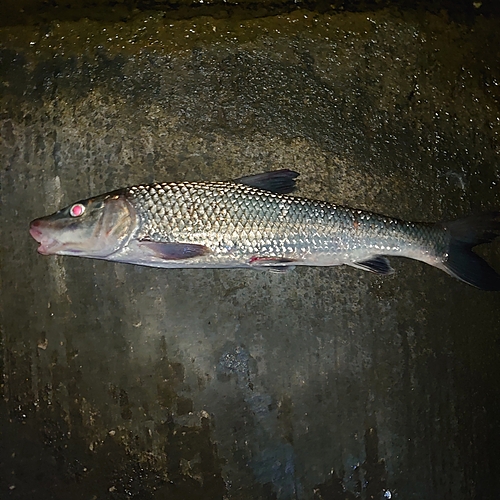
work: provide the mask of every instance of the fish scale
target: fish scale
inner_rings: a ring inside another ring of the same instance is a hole
[[[411,222],[320,201],[291,196],[298,174],[288,169],[249,176],[226,182],[197,182],[159,183],[129,187],[77,202],[51,215],[31,221],[30,233],[40,244],[38,251],[42,254],[74,255],[127,263],[166,268],[245,267],[264,269],[285,270],[297,265],[316,266],[331,266],[344,264],[381,274],[394,272],[386,256],[403,256],[430,264],[467,283],[486,290],[500,290],[500,275],[472,250],[476,245],[493,241],[500,233],[500,213],[492,212],[444,223],[431,224]]]
[[[352,261],[354,251],[357,259],[362,260],[373,254],[373,250],[383,250],[386,255],[398,255],[413,248],[421,252],[423,247],[430,258],[442,255],[447,243],[446,235],[431,225],[408,223],[358,210],[354,210],[323,202],[272,193],[232,182],[207,182],[187,183],[164,183],[129,188],[125,194],[140,218],[139,229],[135,237],[158,242],[180,242],[206,245],[213,253],[215,258],[230,254],[233,258],[274,257],[303,260],[313,255],[330,257],[331,262],[340,263]]]

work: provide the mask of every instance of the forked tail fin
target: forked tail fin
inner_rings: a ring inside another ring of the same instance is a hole
[[[475,246],[495,240],[500,234],[500,212],[492,212],[468,217],[451,222],[445,224],[451,237],[447,260],[443,264],[443,269],[451,275],[482,290],[500,291],[500,275],[472,250]]]

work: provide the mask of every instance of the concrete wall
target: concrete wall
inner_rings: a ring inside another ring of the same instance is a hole
[[[0,208],[1,212],[0,319],[0,498],[75,499],[435,499],[495,498],[498,491],[500,294],[479,291],[419,262],[391,259],[398,274],[384,278],[349,268],[303,268],[284,275],[240,270],[160,270],[67,257],[41,257],[28,233],[29,221],[77,200],[135,183],[172,180],[225,179],[272,169],[291,168],[301,172],[299,194],[415,220],[449,219],[500,206],[500,63],[498,19],[478,17],[468,24],[422,11],[320,14],[299,10],[289,14],[250,20],[199,18],[171,21],[160,13],[139,13],[123,23],[84,20],[0,29]],[[492,245],[484,254],[499,269],[499,247]]]

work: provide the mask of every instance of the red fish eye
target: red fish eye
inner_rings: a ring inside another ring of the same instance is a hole
[[[76,204],[71,207],[69,212],[72,217],[78,217],[82,215],[84,213],[85,209],[84,205],[80,204]]]

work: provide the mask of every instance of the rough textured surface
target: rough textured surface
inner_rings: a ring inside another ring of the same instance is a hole
[[[224,179],[276,168],[292,168],[301,172],[300,194],[413,220],[446,219],[499,206],[500,63],[498,21],[479,17],[469,24],[456,24],[442,14],[380,12],[332,15],[297,11],[292,14],[246,21],[203,18],[172,22],[158,14],[142,13],[125,23],[53,22],[38,28],[3,28],[0,32],[1,227],[0,368],[3,375],[0,404],[0,494],[1,498],[276,499],[495,499],[498,489],[500,295],[477,291],[421,263],[392,259],[398,274],[385,279],[352,269],[300,269],[285,275],[236,270],[159,270],[80,259],[40,257],[27,231],[30,220],[82,198],[127,185],[172,180]],[[499,268],[498,244],[483,252]]]
[[[60,21],[76,21],[85,18],[101,21],[114,22],[130,21],[139,12],[155,10],[162,13],[162,17],[170,19],[187,19],[202,16],[209,16],[221,19],[229,18],[248,19],[288,13],[301,9],[308,9],[319,13],[348,11],[353,12],[372,12],[392,6],[399,8],[419,8],[436,14],[444,11],[454,19],[461,22],[472,23],[475,16],[492,16],[500,14],[500,5],[497,0],[485,0],[474,2],[467,0],[395,0],[236,0],[55,0],[2,0],[2,15],[0,19],[0,26],[9,26],[46,23],[56,19]]]

